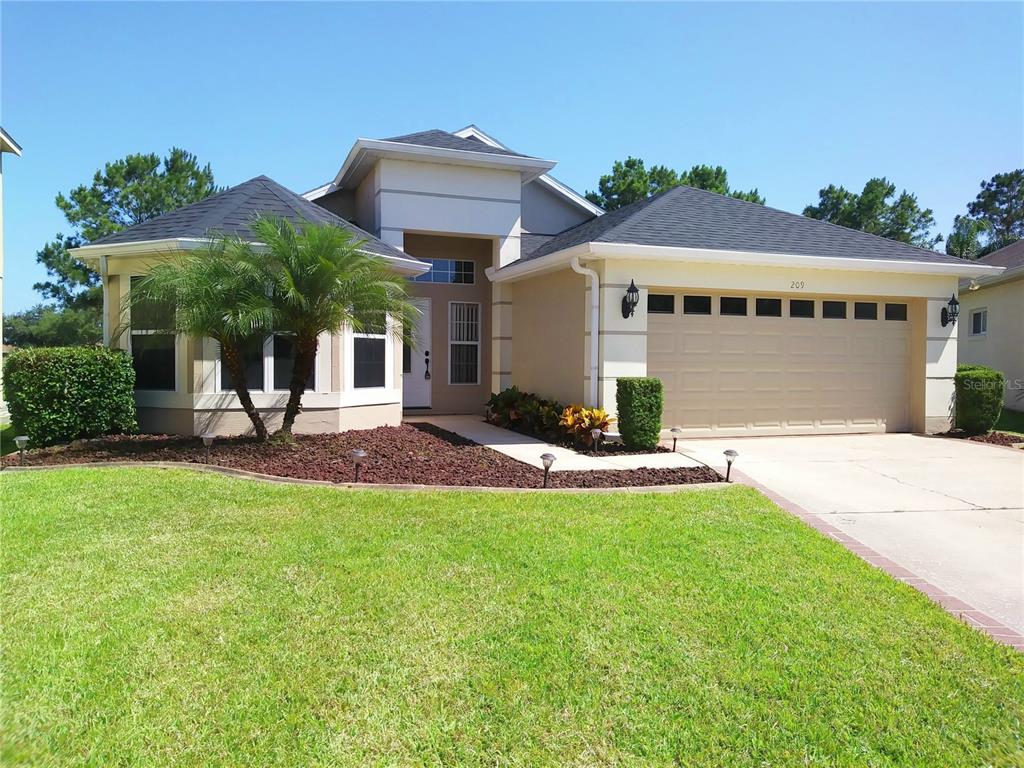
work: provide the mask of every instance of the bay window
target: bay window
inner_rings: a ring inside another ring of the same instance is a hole
[[[175,391],[176,386],[175,378],[176,338],[174,331],[174,306],[168,303],[152,301],[134,303],[130,311],[130,324],[129,345],[136,377],[135,390]],[[141,277],[130,277],[130,290],[134,290]]]

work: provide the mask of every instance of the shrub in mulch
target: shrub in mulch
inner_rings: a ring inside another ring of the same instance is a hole
[[[1024,443],[1024,436],[1016,434],[995,431],[977,435],[972,435],[963,430],[951,430],[941,436],[957,439],[966,439],[972,441],[1011,447],[1017,444]]]
[[[349,483],[355,477],[350,452],[359,447],[369,454],[360,472],[361,483],[523,488],[542,487],[543,471],[429,424],[420,423],[331,434],[297,435],[294,443],[259,443],[250,437],[217,438],[211,450],[210,464],[284,477]],[[76,442],[68,445],[26,452],[26,465],[56,465],[93,462],[146,461],[204,463],[204,450],[200,438],[159,435],[125,435]],[[644,468],[633,470],[583,471],[557,471],[557,464],[550,477],[550,488],[630,487],[718,482],[721,478],[712,468]],[[10,465],[18,462],[17,453],[5,458]]]

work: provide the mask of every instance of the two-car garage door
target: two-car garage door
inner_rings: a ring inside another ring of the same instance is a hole
[[[910,354],[912,331],[907,303],[891,300],[725,295],[692,292],[660,293],[652,289],[648,306],[648,375],[662,379],[665,392],[664,426],[680,426],[691,436],[903,431],[910,430]]]

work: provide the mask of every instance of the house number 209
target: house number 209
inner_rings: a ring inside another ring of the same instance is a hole
[[[791,289],[795,289],[800,290],[804,289],[805,285],[804,281],[791,281]]]

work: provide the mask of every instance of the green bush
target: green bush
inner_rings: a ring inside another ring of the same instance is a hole
[[[554,440],[562,437],[559,422],[563,409],[557,401],[541,398],[532,393],[520,391],[515,385],[496,394],[492,394],[487,403],[487,420],[495,425],[548,440]]]
[[[31,445],[40,446],[114,433],[134,432],[137,428],[136,409],[133,395],[135,376],[131,360],[124,352],[96,347],[54,347],[16,350],[5,356],[3,370],[4,392],[17,433],[28,435]]]
[[[984,366],[963,364],[959,366],[954,379],[955,385],[955,399],[956,427],[970,434],[981,434],[990,431],[998,419],[1001,410],[1004,393],[1005,379],[1001,372]]]
[[[658,445],[662,423],[663,401],[663,386],[660,379],[647,377],[635,378],[618,378],[617,383],[617,400],[619,431],[627,448],[638,450],[652,450]]]

